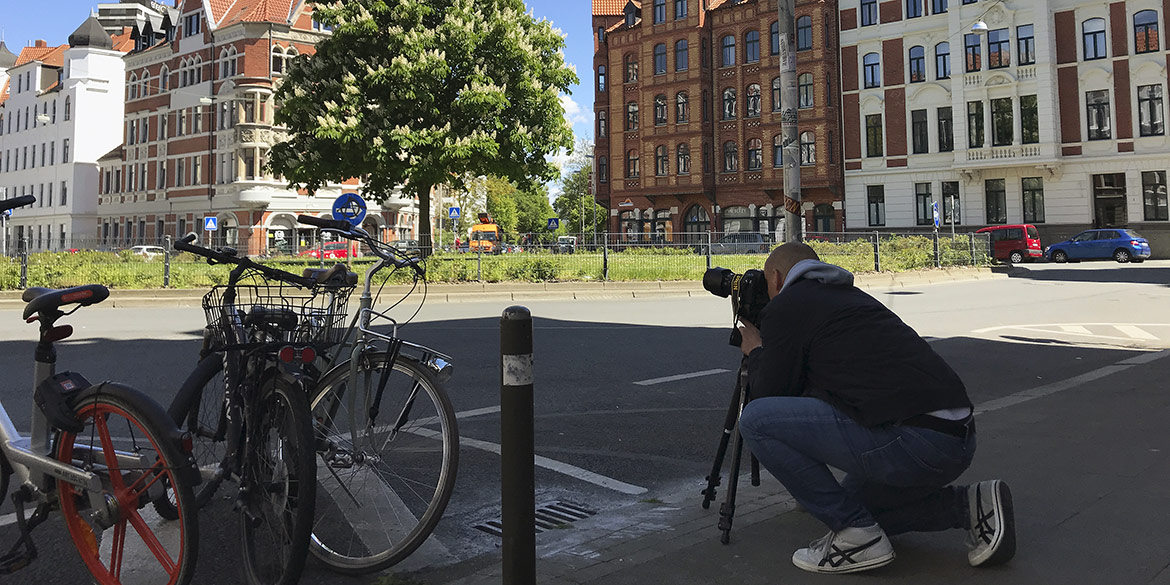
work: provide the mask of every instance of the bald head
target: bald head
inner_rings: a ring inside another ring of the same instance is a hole
[[[768,257],[764,265],[764,272],[768,277],[770,283],[774,279],[778,282],[774,284],[776,292],[781,287],[789,272],[794,265],[803,260],[819,260],[817,253],[809,246],[801,242],[789,242],[775,248]],[[771,275],[778,273],[778,278]]]

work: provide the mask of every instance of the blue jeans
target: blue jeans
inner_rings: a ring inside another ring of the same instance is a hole
[[[878,523],[887,534],[969,528],[966,488],[949,485],[970,466],[976,446],[973,431],[964,439],[919,427],[888,425],[866,428],[824,401],[806,397],[766,397],[750,401],[740,417],[740,431],[745,443],[763,466],[777,478],[803,507],[834,531]],[[846,472],[846,478],[839,483],[828,467]]]

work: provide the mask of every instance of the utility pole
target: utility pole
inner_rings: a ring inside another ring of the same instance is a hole
[[[798,103],[795,40],[795,0],[779,0],[778,16],[780,60],[782,150],[783,174],[784,178],[785,242],[799,241],[803,231],[802,226],[800,179],[800,151],[797,119]]]

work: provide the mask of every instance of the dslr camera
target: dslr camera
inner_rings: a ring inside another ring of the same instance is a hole
[[[755,269],[745,271],[742,275],[721,267],[714,267],[706,271],[703,278],[703,285],[706,290],[717,296],[731,299],[732,308],[736,319],[758,326],[760,313],[769,301],[766,278],[763,271]],[[728,344],[738,347],[743,342],[738,328],[733,330]]]

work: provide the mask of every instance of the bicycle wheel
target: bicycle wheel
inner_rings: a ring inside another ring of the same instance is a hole
[[[177,585],[190,583],[196,565],[198,534],[198,513],[190,483],[194,474],[189,467],[189,457],[183,453],[178,431],[159,405],[140,393],[123,386],[106,384],[85,391],[74,400],[75,415],[86,427],[79,433],[60,432],[54,452],[58,460],[94,473],[101,479],[103,496],[107,503],[101,510],[93,510],[88,491],[58,480],[60,508],[72,540],[86,566],[100,585],[120,585],[124,570],[137,582]],[[177,520],[167,521],[143,509],[154,500],[165,497],[169,483]]]
[[[201,482],[195,489],[196,504],[201,508],[209,502],[224,480],[224,474],[219,472],[220,464],[226,456],[226,413],[224,407],[225,386],[222,354],[213,354],[200,361],[182,385],[172,401],[167,414],[179,428],[192,434],[193,454],[200,471]],[[156,501],[156,508],[161,515],[172,520],[174,512],[168,499]]]
[[[318,452],[318,498],[311,545],[312,552],[329,566],[343,573],[358,574],[379,571],[400,562],[422,545],[441,518],[454,486],[458,457],[458,436],[455,416],[448,397],[428,369],[412,358],[400,355],[394,363],[381,398],[378,417],[372,422],[369,415],[385,365],[386,353],[370,353],[360,363],[356,385],[351,389],[348,360],[324,375],[312,404]]]
[[[249,583],[257,585],[291,585],[299,580],[307,557],[316,489],[312,426],[305,389],[298,383],[279,373],[269,371],[261,382],[256,403],[247,407],[246,424],[248,435],[241,475],[241,496],[243,500],[242,538],[245,574]]]

